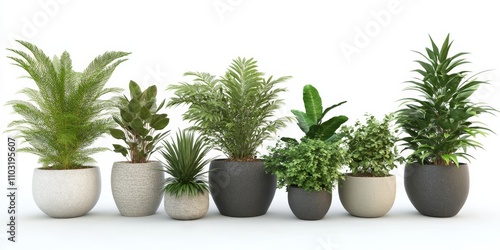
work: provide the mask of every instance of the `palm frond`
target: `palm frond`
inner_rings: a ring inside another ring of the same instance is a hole
[[[122,58],[130,53],[122,52],[107,52],[97,58],[81,73],[73,70],[71,58],[68,52],[63,52],[61,56],[51,60],[43,51],[36,46],[25,41],[18,41],[27,51],[8,49],[16,55],[7,57],[14,61],[14,65],[21,67],[36,84],[36,88],[25,88],[19,92],[28,97],[29,101],[12,100],[7,103],[22,118],[9,123],[9,131],[16,131],[20,137],[30,145],[22,150],[39,156],[39,162],[46,167],[65,169],[78,167],[94,161],[89,155],[106,150],[102,148],[93,148],[92,144],[113,125],[112,120],[106,117],[113,101],[101,99],[104,94],[117,92],[118,88],[105,88],[104,86],[113,71],[121,62],[126,61]]]

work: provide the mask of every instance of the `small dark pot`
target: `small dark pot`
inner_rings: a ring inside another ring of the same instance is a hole
[[[423,215],[435,217],[451,217],[457,215],[465,203],[468,196],[469,188],[469,172],[467,164],[460,164],[458,168],[454,166],[423,165],[416,163],[406,165],[404,178],[405,190],[413,206]]]
[[[219,211],[222,215],[234,217],[249,217],[258,216],[266,214],[274,197],[277,183],[275,175],[267,174],[264,171],[264,166],[262,161],[248,162],[234,162],[223,159],[211,161],[210,165],[209,180],[211,195]]]
[[[294,215],[298,218],[304,220],[319,220],[323,218],[327,213],[331,205],[332,199],[332,194],[326,191],[304,191],[303,189],[296,187],[288,187],[288,202],[291,209]]]

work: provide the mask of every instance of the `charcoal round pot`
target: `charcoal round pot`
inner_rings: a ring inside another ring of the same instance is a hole
[[[277,184],[275,175],[267,174],[264,171],[264,166],[262,161],[246,162],[240,162],[228,161],[224,159],[218,159],[210,162],[209,182],[212,197],[221,215],[233,217],[249,217],[258,216],[266,214],[275,194]]]
[[[406,192],[413,206],[423,215],[435,217],[452,217],[459,213],[467,199],[469,190],[469,172],[467,164],[460,164],[458,168],[454,166],[422,165],[414,163],[406,165],[404,175],[404,183]]]
[[[205,192],[194,196],[189,196],[185,194],[178,196],[169,193],[165,193],[164,198],[164,208],[167,215],[174,219],[181,220],[192,220],[201,218],[207,213],[209,206],[209,192]]]
[[[144,163],[114,162],[111,175],[111,184],[113,197],[116,205],[121,215],[131,217],[154,215],[158,209],[163,197],[162,188],[164,184],[164,174],[161,163],[156,161]]]
[[[396,177],[392,175],[385,177],[359,177],[350,175],[346,175],[344,180],[339,183],[339,196],[341,203],[347,212],[354,216],[360,217],[371,218],[380,217],[386,214],[392,207],[394,203],[396,195]]]
[[[39,168],[35,169],[33,174],[32,189],[33,197],[35,202],[41,211],[51,217],[58,218],[70,218],[82,216],[88,213],[96,204],[99,198],[101,190],[101,182],[100,171],[98,167],[90,167],[89,168],[62,170],[52,170]]]
[[[289,206],[295,216],[300,219],[305,220],[319,220],[323,218],[327,213],[331,205],[332,199],[332,193],[325,191],[306,191],[300,188],[296,187],[288,187],[288,200]]]

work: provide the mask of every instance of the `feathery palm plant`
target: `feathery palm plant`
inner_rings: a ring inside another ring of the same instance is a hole
[[[412,84],[405,89],[418,92],[421,98],[403,98],[403,107],[397,113],[397,123],[407,135],[402,140],[406,150],[412,150],[411,154],[407,157],[409,162],[419,162],[423,164],[446,165],[459,165],[459,158],[469,159],[471,155],[467,153],[467,148],[480,148],[481,144],[474,139],[478,135],[484,135],[492,130],[471,119],[483,113],[491,113],[497,110],[485,104],[471,102],[470,97],[479,87],[487,82],[476,79],[477,74],[467,77],[468,71],[456,71],[456,67],[469,63],[462,57],[468,53],[464,52],[449,56],[449,51],[452,44],[448,35],[440,49],[436,45],[430,37],[432,48],[426,48],[427,56],[420,52],[414,51],[426,59],[416,61],[422,68],[414,70],[422,77],[407,82]]]
[[[257,148],[262,144],[264,140],[268,139],[281,128],[285,126],[285,122],[289,120],[288,116],[274,119],[273,115],[283,105],[283,100],[278,95],[286,89],[275,87],[290,78],[289,76],[281,77],[277,79],[269,78],[264,78],[264,73],[258,71],[255,59],[236,58],[224,75],[218,78],[210,73],[188,72],[183,75],[194,77],[194,83],[181,83],[177,85],[172,85],[167,89],[175,91],[175,95],[168,104],[168,106],[175,106],[183,104],[189,105],[188,111],[183,114],[183,119],[195,123],[191,128],[197,131],[207,139],[209,143],[226,154],[231,160],[242,161],[253,161],[257,153]]]
[[[25,41],[17,41],[32,54],[20,50],[8,49],[18,55],[7,57],[13,60],[15,65],[20,67],[28,73],[26,77],[33,80],[38,88],[25,88],[19,91],[28,97],[29,101],[19,100],[9,101],[7,104],[12,106],[13,110],[23,118],[9,123],[10,131],[17,131],[19,137],[30,145],[19,150],[37,155],[42,166],[57,169],[74,169],[94,161],[91,155],[106,149],[99,147],[91,147],[93,143],[113,126],[113,122],[108,115],[113,105],[112,101],[101,99],[105,94],[119,92],[118,88],[104,88],[106,83],[117,66],[123,62],[129,53],[123,52],[107,52],[95,58],[82,73],[74,71],[69,53],[65,51],[60,57],[56,57],[52,60],[40,49],[34,45]]]
[[[164,171],[171,176],[166,179],[164,191],[169,193],[178,197],[183,194],[190,196],[194,196],[208,191],[208,186],[205,175],[208,171],[203,171],[205,165],[206,165],[213,159],[204,159],[210,150],[205,141],[200,137],[195,138],[194,132],[182,130],[184,131],[178,131],[175,141],[164,141],[163,146],[160,152],[164,159],[165,170]]]

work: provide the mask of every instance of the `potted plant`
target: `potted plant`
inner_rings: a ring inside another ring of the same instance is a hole
[[[157,144],[164,139],[168,132],[160,132],[169,124],[169,119],[165,113],[159,113],[165,103],[165,99],[158,107],[156,97],[157,93],[157,89],[155,85],[149,86],[146,90],[142,91],[139,85],[135,81],[130,81],[129,86],[130,98],[123,96],[119,98],[118,109],[119,107],[119,115],[113,115],[114,121],[118,124],[121,129],[110,129],[111,135],[115,138],[125,142],[125,146],[113,143],[114,151],[121,154],[128,159],[125,161],[115,162],[112,169],[111,178],[112,194],[120,213],[124,216],[145,216],[154,214],[157,210],[162,200],[162,186],[164,182],[164,175],[161,162],[157,161],[150,161],[150,156],[158,149]]]
[[[357,120],[354,126],[345,126],[341,128],[344,135],[343,143],[345,143],[347,152],[346,157],[346,163],[351,172],[346,174],[344,179],[339,184],[339,197],[343,206],[351,215],[361,217],[380,217],[386,214],[392,207],[395,201],[396,189],[396,177],[388,172],[397,167],[395,163],[402,161],[395,145],[398,139],[396,135],[397,131],[390,125],[393,120],[393,115],[386,115],[382,121],[377,120],[373,115],[366,115],[366,120],[364,124]]]
[[[51,60],[43,51],[36,46],[25,41],[16,41],[30,52],[11,49],[16,55],[7,57],[15,61],[14,65],[19,66],[28,73],[27,78],[31,79],[36,84],[36,88],[26,88],[21,91],[29,99],[25,100],[14,100],[7,102],[21,118],[10,123],[10,131],[16,131],[18,137],[22,138],[28,145],[19,150],[37,155],[42,167],[34,169],[32,189],[35,202],[40,209],[49,216],[57,218],[66,218],[82,216],[89,212],[95,205],[99,199],[101,187],[100,172],[98,166],[92,165],[94,161],[91,155],[106,149],[99,147],[92,147],[92,144],[112,127],[112,120],[107,118],[112,104],[110,100],[103,99],[104,95],[119,91],[115,88],[105,88],[106,83],[115,69],[129,53],[121,52],[107,52],[95,58],[82,73],[73,70],[70,56],[68,52],[63,52],[61,56]]]
[[[219,211],[223,215],[237,217],[247,217],[263,215],[267,212],[275,193],[276,177],[265,173],[262,160],[257,158],[257,148],[262,145],[263,141],[271,137],[276,131],[284,126],[287,118],[273,118],[274,113],[279,110],[283,102],[278,95],[286,90],[276,86],[291,77],[265,78],[263,73],[258,71],[257,63],[254,59],[236,58],[232,63],[227,71],[223,76],[217,77],[208,73],[188,72],[184,75],[194,77],[194,82],[172,85],[167,89],[175,91],[175,95],[168,104],[168,106],[188,105],[188,109],[183,115],[184,119],[194,123],[192,129],[199,132],[214,148],[220,150],[227,155],[227,159],[217,159],[210,163],[209,181],[212,197]]]
[[[410,86],[406,88],[419,93],[419,97],[411,97],[403,99],[402,107],[397,113],[397,123],[407,135],[402,138],[404,149],[411,151],[406,160],[404,184],[406,192],[412,204],[423,215],[438,217],[449,217],[454,216],[460,211],[467,199],[469,188],[469,181],[468,164],[461,161],[472,157],[466,150],[472,148],[480,148],[481,144],[475,140],[476,136],[492,131],[474,119],[484,113],[492,113],[496,111],[492,107],[479,103],[473,102],[470,98],[478,88],[487,82],[476,79],[477,74],[470,76],[468,71],[456,69],[468,62],[462,57],[467,54],[463,52],[453,55],[449,55],[451,44],[448,34],[440,49],[430,37],[432,47],[426,49],[426,54],[417,52],[424,60],[417,60],[421,68],[414,69],[421,77],[407,82]]]
[[[293,213],[297,218],[305,220],[318,220],[323,218],[330,208],[332,197],[332,188],[342,176],[340,170],[343,162],[344,150],[341,146],[339,141],[336,142],[326,141],[304,137],[300,142],[293,141],[285,142],[278,142],[276,146],[271,148],[269,154],[264,157],[266,172],[276,174],[278,183],[276,187],[280,188],[286,186],[288,194],[288,203]]]
[[[303,87],[303,100],[305,111],[291,110],[297,120],[297,124],[305,134],[305,137],[312,139],[318,139],[326,141],[337,141],[342,137],[336,133],[337,129],[348,120],[348,117],[341,115],[332,117],[326,121],[322,122],[326,114],[334,108],[346,103],[345,101],[335,104],[323,110],[322,101],[318,91],[314,86],[308,84]],[[290,140],[295,141],[295,139],[284,137],[281,140],[288,141]]]
[[[195,138],[194,131],[178,131],[175,141],[165,141],[160,152],[164,160],[164,171],[170,176],[166,180],[164,190],[164,207],[166,212],[171,218],[181,220],[190,220],[202,218],[207,212],[209,207],[209,192],[208,183],[206,179],[204,168],[212,159],[205,159],[206,155],[209,153],[210,149],[205,141],[200,137]]]

